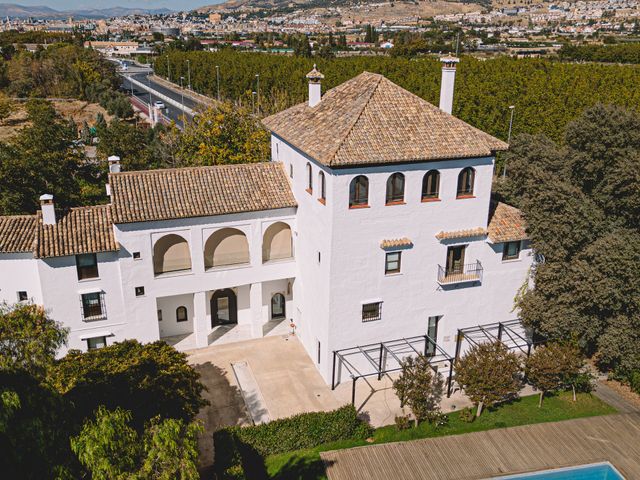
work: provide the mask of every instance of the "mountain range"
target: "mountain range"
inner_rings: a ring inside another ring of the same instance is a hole
[[[120,16],[139,14],[164,14],[173,12],[169,9],[164,8],[156,9],[132,8],[122,7],[114,7],[102,9],[91,9],[62,11],[56,10],[46,6],[27,6],[15,4],[4,3],[0,3],[0,17],[21,18],[31,17],[38,19],[50,19],[65,18],[72,16],[75,18],[106,18]]]

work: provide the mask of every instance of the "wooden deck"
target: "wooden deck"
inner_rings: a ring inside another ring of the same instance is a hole
[[[607,461],[614,465],[627,480],[640,480],[640,413],[629,413],[532,425],[423,440],[375,445],[321,453],[330,480],[414,480],[479,480],[501,475],[512,474]]]

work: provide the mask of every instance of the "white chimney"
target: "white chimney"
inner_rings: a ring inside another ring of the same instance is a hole
[[[450,114],[452,113],[456,67],[459,62],[458,58],[451,56],[440,58],[442,65],[442,73],[440,97],[440,103],[439,108],[443,111]]]
[[[109,171],[111,173],[119,173],[121,170],[120,157],[115,155],[111,155],[113,156],[108,157]]]
[[[309,81],[309,94],[308,103],[309,107],[314,107],[321,102],[321,82],[323,78],[324,80],[324,75],[318,71],[314,63],[313,69],[305,76]]]
[[[53,195],[49,194],[44,194],[39,197],[41,207],[43,224],[48,225],[56,225],[56,219]]]

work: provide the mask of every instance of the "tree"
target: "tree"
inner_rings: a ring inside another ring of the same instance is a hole
[[[574,402],[576,398],[575,389],[577,380],[584,367],[584,359],[578,347],[572,343],[549,343],[548,345],[538,347],[525,363],[525,373],[528,381],[540,392],[539,407],[541,407],[545,393],[567,387],[572,387]]]
[[[95,419],[86,422],[78,436],[71,438],[71,447],[81,463],[91,474],[93,480],[116,480],[120,479],[145,480],[197,480],[199,476],[197,465],[198,450],[197,445],[197,435],[203,431],[200,423],[185,424],[182,420],[153,418],[147,425],[142,436],[130,426],[131,420],[130,412],[117,408],[112,412],[101,406],[96,410]]]
[[[82,204],[95,199],[92,195],[85,196],[87,192],[92,192],[90,187],[101,183],[96,171],[96,166],[84,163],[83,151],[76,146],[77,135],[75,125],[61,118],[49,102],[33,100],[27,102],[28,119],[32,125],[24,128],[7,142],[0,142],[0,215],[33,213],[39,209],[39,196],[47,192],[54,195],[56,206],[62,209]]]
[[[10,306],[6,304],[0,304],[0,370],[23,370],[38,378],[42,377],[53,362],[58,349],[66,343],[68,330],[59,323],[48,317],[44,309],[40,306],[29,304],[17,304]]]
[[[184,166],[211,165],[235,163],[248,163],[266,161],[269,157],[269,134],[258,122],[256,118],[244,107],[236,107],[228,103],[222,103],[208,109],[196,116],[193,121],[188,123],[179,139],[179,143],[177,155]]]
[[[456,381],[463,388],[465,393],[478,407],[476,416],[480,416],[484,406],[490,407],[500,402],[511,399],[517,396],[521,386],[521,365],[517,355],[509,350],[502,342],[497,341],[473,345],[455,364]]]
[[[204,386],[199,380],[199,375],[192,366],[188,364],[186,355],[162,341],[144,344],[131,339],[99,349],[83,352],[72,350],[52,367],[49,373],[50,383],[76,406],[75,416],[80,422],[90,417],[100,404],[111,410],[120,407],[131,412],[134,428],[140,428],[145,422],[158,415],[164,418],[175,418],[190,421],[207,402],[201,396]]]
[[[416,422],[416,426],[422,421],[428,418],[432,414],[440,410],[440,403],[443,393],[443,383],[442,375],[438,373],[434,374],[431,366],[429,362],[429,358],[423,355],[419,355],[416,357],[407,357],[401,363],[401,373],[398,379],[393,382],[393,386],[396,393],[400,400],[402,405],[408,405],[413,413]]]
[[[13,109],[13,105],[11,101],[4,93],[0,93],[0,122],[4,121],[11,114]]]

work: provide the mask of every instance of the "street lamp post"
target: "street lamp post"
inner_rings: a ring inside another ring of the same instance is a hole
[[[509,126],[508,135],[508,139],[507,143],[510,144],[511,135],[515,109],[515,105],[508,106],[511,111]],[[506,172],[507,168],[506,159],[503,168],[503,173],[502,177],[505,178],[506,176]]]
[[[220,83],[219,66],[217,65],[215,66],[216,70],[217,86],[217,100],[220,101]]]
[[[180,76],[181,97],[182,115],[184,119],[184,92],[183,85],[184,77]]]
[[[170,66],[169,57],[168,55],[166,56],[167,62],[167,79],[170,83],[171,80],[170,75]]]
[[[252,94],[252,113],[255,114],[255,105],[256,91],[253,91]]]
[[[148,73],[146,77],[149,89],[148,94],[149,92],[149,106],[148,111],[149,109],[149,115],[152,123],[152,127],[154,127],[156,122],[155,115],[155,113],[153,109],[150,82],[149,76]]]
[[[187,59],[188,76],[188,89],[191,90],[191,85],[190,68],[190,61],[191,60]]]

